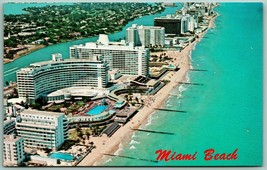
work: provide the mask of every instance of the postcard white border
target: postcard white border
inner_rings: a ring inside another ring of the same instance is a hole
[[[266,132],[267,126],[267,114],[266,116],[267,110],[267,32],[266,34],[267,26],[267,2],[264,0],[215,0],[217,1],[211,0],[166,0],[168,1],[160,0],[4,0],[0,2],[0,12],[1,10],[0,17],[0,50],[2,53],[2,58],[3,56],[3,4],[9,2],[40,2],[38,3],[45,2],[76,2],[133,2],[189,2],[196,2],[194,1],[201,2],[199,1],[206,2],[241,2],[239,3],[246,2],[263,2],[263,20],[264,24],[263,33],[264,40],[263,47],[263,53],[264,57],[263,64],[264,64],[263,69],[263,123],[263,166],[261,167],[174,167],[178,169],[194,170],[199,169],[204,170],[208,169],[217,170],[231,169],[238,170],[244,170],[242,169],[251,170],[263,170],[267,168],[267,159],[266,157],[267,153],[267,149],[266,145],[267,141],[267,136],[264,132]],[[68,168],[77,169],[81,170],[90,168],[94,170],[95,169],[99,170],[106,169],[113,170],[118,169],[117,167],[113,168],[107,167],[51,167],[40,168],[43,169],[59,169]],[[0,61],[0,80],[2,80],[0,84],[0,88],[3,89],[3,57]],[[0,113],[3,113],[3,90],[0,90]],[[18,169],[14,167],[8,167],[3,167],[2,162],[2,153],[0,155],[1,169],[5,170],[9,170]],[[148,167],[139,167],[142,169],[153,169]],[[0,128],[0,134],[3,134],[3,128]],[[3,144],[3,137],[0,137],[1,144]],[[124,169],[136,169],[132,168],[122,167]],[[3,116],[4,115],[0,114],[1,120],[3,120]],[[159,169],[165,169],[168,167],[156,168]],[[39,168],[35,167],[36,168],[29,168],[34,170]],[[2,152],[2,147],[0,148],[1,152]]]

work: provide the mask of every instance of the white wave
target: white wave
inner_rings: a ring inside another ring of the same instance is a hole
[[[110,159],[109,159],[104,163],[112,162],[112,161],[111,157]]]
[[[132,145],[130,148],[130,150],[136,149],[136,147]]]
[[[192,49],[195,50],[196,46],[196,43],[194,44]],[[190,50],[190,54],[191,56],[191,52]]]
[[[140,144],[140,142],[133,140],[132,139],[130,143],[131,145],[134,144]]]
[[[151,135],[149,134],[151,133],[147,133],[147,136]]]
[[[170,95],[169,95],[165,103],[166,104],[170,104],[172,100],[172,96]]]
[[[188,89],[183,86],[185,85],[180,85],[179,88],[179,92],[183,92],[184,91]]]
[[[149,126],[152,122],[152,116],[151,114],[148,118],[148,121],[146,125],[144,126]]]
[[[191,64],[193,60],[194,61],[192,58],[192,51],[190,51],[189,54],[189,58],[191,62],[190,62]]]
[[[153,120],[155,120],[159,118],[158,114],[157,116],[153,116],[152,119]]]
[[[189,73],[187,73],[186,76],[186,82],[189,83],[190,81]]]
[[[119,146],[118,150],[114,153],[116,155],[120,153],[123,149],[123,146],[121,142],[119,145]]]
[[[168,107],[172,107],[174,105],[170,104],[165,105]]]
[[[134,132],[132,136],[132,138],[138,137],[137,136],[135,132]]]

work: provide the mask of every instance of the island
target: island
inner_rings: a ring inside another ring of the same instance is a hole
[[[12,60],[49,45],[60,43],[75,39],[87,38],[101,34],[109,34],[115,32],[121,31],[123,27],[130,21],[134,19],[145,15],[149,15],[161,12],[165,9],[160,3],[119,3],[75,3],[71,5],[48,5],[44,7],[29,7],[24,9],[28,13],[17,15],[4,15],[4,63],[10,62]]]

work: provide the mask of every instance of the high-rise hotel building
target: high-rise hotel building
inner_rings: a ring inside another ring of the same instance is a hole
[[[3,146],[3,160],[4,166],[8,166],[21,165],[23,162],[25,158],[24,145],[24,141],[22,137],[18,137],[12,134],[13,135],[4,135]]]
[[[181,17],[180,17],[169,15],[161,17],[159,17],[154,19],[154,26],[158,26],[166,28],[165,29],[165,33],[167,34],[171,34],[180,35],[181,33]]]
[[[18,136],[23,137],[25,146],[31,148],[48,148],[54,150],[58,150],[65,140],[67,139],[68,135],[68,125],[67,120],[64,114],[62,113],[48,112],[44,111],[30,110],[24,110],[24,111],[20,113],[21,117],[21,120],[16,123],[16,127]]]
[[[18,92],[20,97],[27,97],[31,100],[35,100],[42,96],[46,97],[50,93],[64,88],[73,87],[83,87],[106,88],[108,81],[108,73],[109,67],[107,62],[98,60],[97,56],[93,56],[92,60],[82,59],[70,59],[62,60],[61,54],[53,54],[53,60],[49,61],[40,62],[32,64],[27,68],[23,68],[17,72],[17,76]]]
[[[135,24],[133,24],[132,27],[127,28],[126,39],[127,42],[133,42],[135,46],[146,46],[146,47],[150,45],[154,46],[157,45],[161,45],[163,48],[165,41],[165,28],[163,27],[149,26],[145,26],[141,25],[139,26]]]
[[[73,59],[91,59],[95,55],[102,55],[105,61],[107,61],[111,70],[114,69],[118,69],[122,74],[127,75],[138,75],[149,76],[149,59],[150,55],[149,50],[143,47],[135,47],[133,43],[128,44],[124,41],[118,42],[110,42],[107,35],[100,34],[98,42],[94,43],[92,42],[87,43],[84,45],[77,45],[70,47],[70,57]]]

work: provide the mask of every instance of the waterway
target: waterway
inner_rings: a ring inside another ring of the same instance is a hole
[[[42,49],[36,51],[4,65],[4,82],[9,81],[7,82],[11,81],[16,82],[16,71],[17,71],[21,68],[28,67],[31,63],[49,60],[51,60],[51,55],[54,53],[60,53],[62,54],[64,59],[69,58],[69,47],[74,45],[83,44],[87,42],[93,42],[97,41],[98,37],[99,36],[93,36],[95,37],[86,38],[78,40],[71,41],[50,46],[48,46]],[[126,29],[134,24],[144,25],[149,26],[153,26],[154,24],[154,18],[157,17],[164,16],[168,14],[174,14],[176,10],[181,9],[181,4],[177,4],[177,6],[175,7],[170,7],[166,8],[163,12],[152,15],[147,15],[140,18],[136,18],[135,20],[131,21],[125,26],[123,28],[121,31],[111,34],[109,34],[109,38],[111,41],[115,40],[124,39],[126,34]],[[15,4],[18,5],[20,4]],[[23,6],[24,8],[24,3]]]

